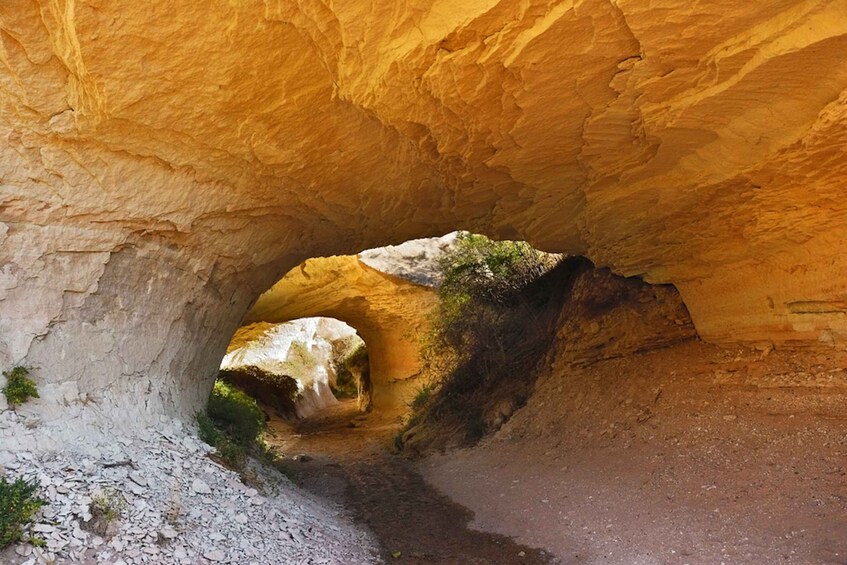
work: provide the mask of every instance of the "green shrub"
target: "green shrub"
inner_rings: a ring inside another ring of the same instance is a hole
[[[229,383],[219,379],[215,384],[207,405],[207,410],[196,415],[200,438],[215,448],[221,463],[235,470],[243,470],[249,452],[254,452],[261,455],[264,451],[262,438],[266,427],[265,416],[253,398]]]
[[[439,258],[439,267],[442,277],[438,303],[430,315],[430,331],[421,339],[421,357],[427,386],[420,389],[410,403],[412,413],[401,435],[414,425],[441,426],[446,434],[461,435],[461,443],[475,443],[487,433],[485,411],[500,398],[509,398],[519,405],[524,402],[533,381],[533,369],[549,343],[564,292],[569,269],[560,256],[539,252],[524,242],[494,241],[480,235],[461,233],[455,245]]]
[[[205,412],[198,412],[196,416],[198,424],[200,439],[206,443],[214,447],[223,438],[223,434],[219,431],[210,418]]]
[[[527,286],[550,270],[559,260],[559,256],[539,252],[524,242],[492,240],[484,236],[462,232],[457,237],[456,244],[439,257],[438,264],[442,277],[439,293],[442,302],[451,312],[473,303],[489,303],[500,304],[507,303]]]
[[[7,380],[7,384],[3,389],[3,393],[7,400],[8,404],[12,407],[22,404],[31,398],[38,398],[39,396],[35,382],[28,377],[30,369],[22,366],[17,366],[8,371],[2,373]]]
[[[255,366],[245,366],[236,368],[221,370],[218,375],[218,380],[226,383],[254,398],[261,398],[264,404],[272,407],[283,417],[290,417],[296,415],[296,403],[300,397],[300,391],[297,381],[291,376],[269,372]]]
[[[369,372],[370,368],[368,351],[365,343],[361,342],[341,357],[336,365],[336,372],[337,376],[335,384],[332,388],[333,392],[337,398],[356,398],[368,385],[370,376]]]
[[[239,470],[244,468],[247,458],[247,452],[245,448],[231,441],[225,437],[221,437],[215,445],[217,454],[225,465],[229,468]]]
[[[249,445],[257,439],[263,431],[265,426],[265,416],[257,404],[256,400],[237,388],[221,380],[217,380],[208,403],[207,414],[215,424],[221,430],[234,442],[241,445]]]
[[[533,309],[530,288],[561,261],[561,256],[541,253],[524,242],[504,241],[493,241],[484,236],[462,232],[458,235],[456,244],[440,257],[438,263],[443,278],[438,293],[440,301],[430,316],[430,332],[422,339],[422,357],[426,368],[435,382],[442,381],[464,363],[483,350],[506,354],[504,343],[504,323]]]
[[[31,522],[35,514],[46,502],[36,496],[40,485],[36,480],[26,481],[20,478],[11,483],[4,477],[0,477],[0,549],[22,539],[22,528]],[[32,540],[38,544],[37,539]]]

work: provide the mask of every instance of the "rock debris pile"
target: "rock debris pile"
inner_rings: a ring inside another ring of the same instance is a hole
[[[378,562],[377,549],[370,534],[352,525],[339,511],[320,504],[277,473],[257,468],[259,489],[244,485],[237,475],[205,457],[209,448],[182,430],[174,428],[144,440],[119,439],[115,447],[101,457],[65,452],[39,456],[24,452],[2,454],[0,471],[13,478],[37,479],[41,485],[40,496],[48,502],[28,532],[46,542],[43,548],[21,543],[0,553],[0,563],[22,565],[80,563],[121,565],[230,563],[235,564],[319,563],[329,564]]]

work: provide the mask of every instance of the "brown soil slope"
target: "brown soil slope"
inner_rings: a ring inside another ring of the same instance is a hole
[[[553,551],[563,563],[663,564],[704,563],[847,563],[847,354],[832,349],[800,352],[717,348],[692,338],[681,342],[666,339],[673,327],[686,327],[683,319],[661,313],[675,311],[673,293],[658,297],[653,305],[647,300],[610,306],[605,312],[586,307],[593,291],[603,284],[585,285],[587,300],[566,307],[557,341],[529,402],[495,435],[476,448],[433,457],[421,464],[426,478],[454,500],[475,512],[475,527],[517,537],[519,542]]]

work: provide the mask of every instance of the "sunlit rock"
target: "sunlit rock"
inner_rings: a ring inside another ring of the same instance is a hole
[[[339,354],[352,348],[361,342],[354,329],[342,322],[327,318],[306,318],[280,324],[255,323],[241,328],[236,333],[221,364],[221,370],[231,370],[254,366],[270,374],[291,377],[297,382],[299,393],[296,405],[296,416],[306,417],[322,409],[337,403],[331,387],[336,384],[337,375],[335,369],[336,360]]]
[[[82,418],[80,405],[117,421],[153,423],[162,414],[189,416],[202,404],[229,339],[255,298],[303,259],[361,250],[462,228],[503,238],[524,239],[543,250],[585,255],[601,267],[678,287],[700,336],[716,343],[844,346],[846,334],[847,212],[842,183],[847,174],[847,15],[843,2],[609,1],[544,2],[298,2],[161,3],[9,0],[0,9],[0,367],[23,363],[38,367],[33,376],[44,386],[73,382],[75,391],[34,402],[35,412],[62,397],[64,421]]]

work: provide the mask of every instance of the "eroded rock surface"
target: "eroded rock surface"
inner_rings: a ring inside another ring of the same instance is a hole
[[[761,2],[600,0],[504,2],[281,2],[167,5],[121,1],[9,0],[0,10],[0,365],[34,364],[43,393],[36,412],[45,419],[79,420],[83,402],[105,415],[150,423],[161,413],[188,415],[204,400],[227,342],[254,298],[305,257],[344,253],[461,228],[530,242],[547,251],[581,254],[619,273],[677,285],[701,337],[717,343],[844,344],[847,325],[844,288],[847,203],[840,192],[847,172],[847,7],[842,0]]]

